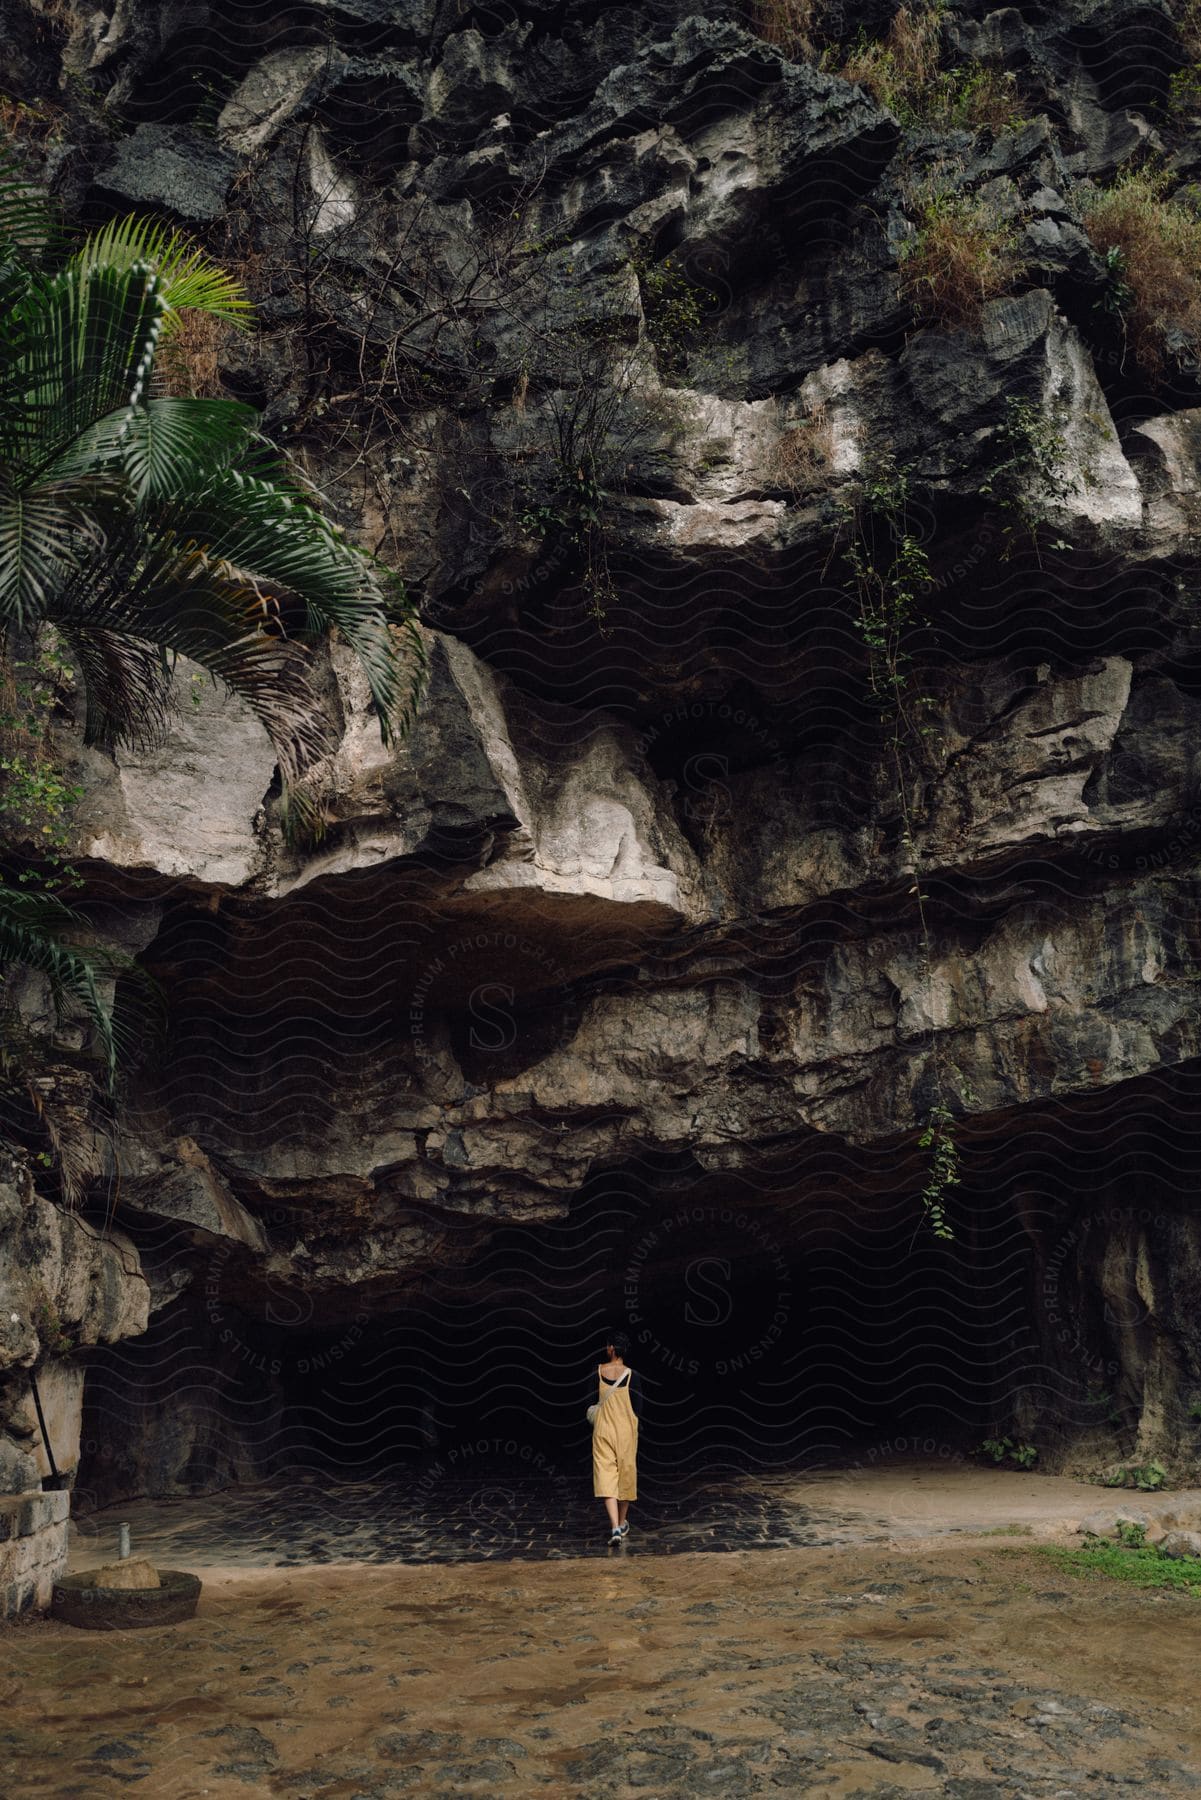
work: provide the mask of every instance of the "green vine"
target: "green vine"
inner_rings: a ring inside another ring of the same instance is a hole
[[[949,1107],[941,1100],[928,1112],[926,1125],[919,1139],[919,1146],[930,1152],[927,1179],[920,1198],[931,1230],[936,1237],[949,1240],[955,1235],[946,1214],[945,1201],[949,1191],[960,1183],[960,1154],[958,1144],[953,1134],[954,1116]]]
[[[633,259],[630,265],[637,277],[648,337],[655,351],[661,374],[681,374],[687,369],[689,348],[702,324],[706,307],[715,298],[709,291],[689,282],[672,256],[651,264],[643,259]]]
[[[855,625],[867,652],[869,690],[880,710],[900,820],[900,842],[918,918],[927,991],[934,985],[932,941],[914,831],[922,802],[922,773],[936,728],[930,719],[934,699],[913,682],[910,639],[932,581],[928,555],[912,526],[909,471],[887,452],[868,465],[856,491],[839,507],[838,520],[847,588],[855,602]],[[918,1145],[929,1153],[927,1177],[920,1196],[927,1222],[935,1237],[949,1241],[954,1235],[946,1211],[946,1196],[960,1181],[960,1158],[950,1100],[950,1075],[932,1025],[930,1054],[936,1094],[924,1122]]]
[[[1005,516],[1003,556],[1009,556],[1016,533],[1023,533],[1038,553],[1054,509],[1067,501],[1077,489],[1077,479],[1063,470],[1068,451],[1065,438],[1040,405],[1032,401],[1011,396],[1007,399],[1004,420],[994,435],[994,461],[978,492]],[[1071,550],[1071,544],[1058,537],[1048,547],[1061,551]]]

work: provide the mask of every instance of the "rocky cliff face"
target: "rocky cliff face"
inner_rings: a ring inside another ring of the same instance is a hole
[[[239,704],[180,675],[176,724],[153,751],[84,752],[65,725],[62,754],[85,781],[76,841],[102,932],[136,952],[166,990],[170,1024],[93,1163],[156,1313],[149,1338],[134,1300],[96,1335],[128,1340],[99,1362],[88,1480],[100,1494],[219,1481],[280,1455],[313,1340],[350,1356],[437,1297],[551,1334],[624,1313],[667,1385],[694,1356],[701,1241],[659,1246],[630,1292],[639,1246],[684,1204],[700,1212],[708,1254],[732,1269],[780,1260],[795,1294],[755,1376],[786,1383],[794,1438],[811,1423],[805,1343],[823,1304],[885,1314],[871,1370],[901,1359],[894,1392],[873,1411],[846,1342],[820,1339],[846,1374],[850,1433],[940,1408],[948,1430],[1007,1429],[1039,1443],[1045,1462],[1197,1464],[1201,1247],[1190,1120],[1198,1063],[1199,402],[1195,351],[1182,335],[1153,381],[1129,357],[1085,216],[1091,187],[1154,154],[1184,191],[1198,152],[1168,85],[1189,58],[1167,7],[1144,0],[946,12],[944,52],[1012,77],[1012,121],[979,128],[905,121],[839,74],[856,19],[819,69],[760,37],[772,8],[535,1],[476,7],[341,0],[267,11],[207,0],[76,9],[5,0],[19,97],[49,109],[30,150],[77,213],[155,207],[206,236],[251,282],[263,330],[211,348],[219,382],[261,406],[350,526],[403,568],[426,622],[428,690],[404,748],[382,750],[354,669],[335,646],[323,676],[340,748],[310,779],[327,822],[319,843],[287,842],[270,746]],[[893,726],[875,704],[850,555],[885,453],[907,482],[906,525],[928,568],[905,679],[924,707],[899,778]],[[917,314],[904,270],[929,202],[988,209],[1016,272],[958,322]],[[919,1199],[943,1108],[962,1180],[944,1192],[955,1243],[929,1247]],[[48,1257],[25,1234],[5,1243],[27,1283]],[[1043,423],[1014,462],[1014,401]],[[763,1422],[767,1387],[737,1403]],[[197,1368],[227,1403],[196,1397]]]

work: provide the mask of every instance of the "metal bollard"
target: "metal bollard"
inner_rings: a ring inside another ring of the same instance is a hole
[[[118,1555],[120,1560],[125,1560],[130,1557],[131,1547],[130,1524],[121,1522],[118,1529]]]

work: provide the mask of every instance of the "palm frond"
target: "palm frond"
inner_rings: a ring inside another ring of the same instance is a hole
[[[18,890],[0,881],[0,970],[19,964],[46,977],[56,1011],[61,1017],[70,999],[81,1005],[91,1022],[110,1081],[115,1071],[118,1051],[111,1014],[100,996],[96,974],[112,966],[112,958],[100,951],[63,942],[62,933],[83,923],[78,914],[54,896],[41,892]]]
[[[133,409],[122,429],[121,450],[123,466],[138,500],[170,499],[185,493],[207,471],[227,466],[250,441],[258,418],[252,408],[234,400],[161,396]]]
[[[279,599],[261,583],[190,537],[137,522],[122,544],[109,543],[104,557],[77,578],[53,610],[52,618],[79,662],[87,701],[86,734],[90,741],[152,741],[168,718],[170,658],[185,656],[244,698],[271,737],[288,779],[328,747],[320,702],[310,683],[311,652],[281,631]]]
[[[24,264],[36,261],[54,245],[58,236],[57,223],[47,195],[30,182],[10,149],[0,147],[0,262]]]
[[[79,569],[84,558],[99,551],[105,541],[100,516],[115,495],[113,479],[102,474],[54,477],[14,487],[8,470],[0,464],[0,616],[19,626],[44,614],[71,571]]]
[[[348,542],[297,490],[277,463],[261,460],[258,465],[219,471],[181,507],[180,529],[275,597],[280,629],[308,643],[334,628],[356,656],[366,675],[386,742],[407,726],[421,686],[423,651],[407,596],[398,577]]]
[[[77,668],[85,704],[84,735],[86,743],[110,745],[119,742],[144,750],[161,743],[166,734],[171,708],[171,666],[164,650],[140,637],[93,619],[77,618],[56,609],[55,625]]]
[[[122,270],[102,265],[85,270],[70,268],[52,276],[34,275],[13,315],[0,322],[0,357],[9,387],[20,383],[25,403],[20,421],[4,430],[0,458],[11,466],[14,485],[20,485],[63,463],[76,443],[110,414],[137,404],[145,393],[166,308],[157,278],[145,264]]]
[[[102,266],[128,270],[142,263],[151,266],[158,275],[170,314],[192,308],[241,327],[250,326],[254,310],[240,280],[217,264],[185,233],[148,218],[132,215],[109,223],[91,235],[73,259],[74,266],[83,271]]]
[[[206,474],[234,462],[253,439],[258,418],[253,408],[235,400],[159,396],[109,414],[84,431],[52,466],[54,475],[75,475],[98,467],[118,471],[128,481],[130,501],[166,500],[195,485]]]

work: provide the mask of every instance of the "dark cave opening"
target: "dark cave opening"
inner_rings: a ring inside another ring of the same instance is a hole
[[[626,1166],[595,1171],[565,1219],[480,1232],[451,1268],[430,1271],[395,1305],[385,1295],[324,1297],[251,1284],[228,1250],[199,1259],[190,1286],[157,1316],[148,1335],[95,1354],[88,1381],[80,1507],[138,1494],[200,1491],[300,1473],[323,1487],[374,1478],[419,1502],[438,1481],[476,1487],[494,1474],[562,1486],[577,1502],[590,1496],[587,1406],[605,1328],[624,1329],[644,1384],[640,1493],[661,1510],[687,1494],[803,1468],[861,1466],[905,1452],[959,1459],[1002,1430],[1035,1443],[1045,1464],[1074,1433],[1107,1433],[1117,1456],[1132,1434],[1167,1345],[1187,1359],[1187,1321],[1196,1303],[1198,1256],[1187,1205],[1200,1170],[1190,1125],[1199,1073],[1188,1066],[1110,1093],[1026,1109],[1019,1129],[998,1118],[964,1132],[962,1184],[950,1200],[954,1242],[933,1238],[917,1204],[924,1162],[914,1143],[865,1151],[807,1136],[752,1172],[703,1173],[686,1152],[647,1152]],[[1186,1401],[1201,1371],[1178,1366],[1174,1388]]]

